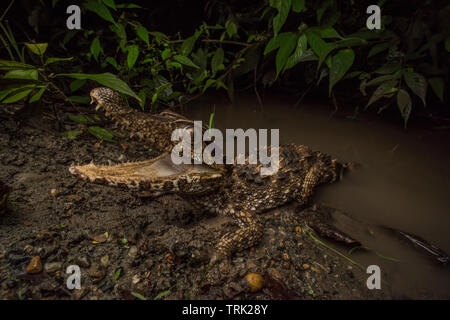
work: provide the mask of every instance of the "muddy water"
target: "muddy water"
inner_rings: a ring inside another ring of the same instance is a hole
[[[265,97],[262,109],[253,95],[241,97],[233,106],[225,97],[210,97],[194,103],[184,111],[190,119],[202,120],[207,123],[210,114],[215,110],[214,126],[222,130],[226,128],[280,128],[280,143],[293,143],[305,144],[334,156],[341,160],[358,162],[359,167],[346,175],[342,182],[321,188],[314,200],[342,210],[361,223],[348,227],[358,235],[358,239],[372,251],[355,250],[350,254],[343,248],[338,249],[362,265],[380,265],[385,280],[390,283],[399,297],[420,298],[450,298],[450,268],[437,265],[426,256],[418,253],[406,243],[375,226],[382,225],[405,231],[419,236],[450,253],[450,132],[425,130],[411,124],[406,132],[399,123],[393,123],[368,114],[358,115],[356,119],[351,119],[352,109],[332,115],[333,108],[324,103],[303,102],[298,108],[294,107],[295,100],[289,97]],[[399,260],[395,262],[387,257]]]

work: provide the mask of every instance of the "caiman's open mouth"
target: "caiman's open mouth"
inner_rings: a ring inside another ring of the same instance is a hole
[[[69,171],[73,174],[85,180],[98,183],[142,189],[149,191],[176,191],[189,193],[210,191],[223,176],[220,172],[204,164],[186,164],[176,165],[172,162],[170,153],[166,153],[156,158],[143,161],[126,163],[109,166],[98,166],[92,163],[87,165],[77,166],[70,166]]]

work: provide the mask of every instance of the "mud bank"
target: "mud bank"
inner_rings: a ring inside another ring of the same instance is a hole
[[[175,195],[168,195],[155,199],[141,198],[132,191],[87,183],[69,175],[68,166],[72,163],[89,163],[92,159],[95,163],[104,164],[140,160],[159,155],[151,147],[124,137],[117,143],[102,142],[86,133],[73,140],[62,136],[54,129],[54,121],[47,119],[34,121],[34,127],[3,118],[0,123],[0,180],[12,188],[7,211],[0,216],[0,299],[136,299],[136,292],[148,299],[160,298],[165,299],[371,299],[404,298],[393,296],[388,285],[383,284],[382,290],[369,290],[366,286],[367,275],[365,271],[321,245],[309,235],[295,207],[288,206],[262,214],[266,230],[263,239],[257,247],[236,254],[230,259],[215,265],[208,270],[208,251],[223,234],[237,228],[229,220],[196,211],[191,205]],[[81,289],[71,291],[66,288],[66,267],[75,264],[81,268]],[[250,292],[244,277],[252,271],[263,275],[265,282],[263,289],[254,293]],[[43,271],[34,274],[26,273],[26,267],[34,256],[40,256]],[[80,125],[65,120],[63,130],[77,129]],[[119,132],[106,123],[106,128]],[[61,119],[68,119],[63,113]]]

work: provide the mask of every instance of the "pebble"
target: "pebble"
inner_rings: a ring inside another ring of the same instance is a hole
[[[136,246],[131,246],[128,252],[128,256],[132,258],[133,258],[137,255],[138,249]]]
[[[100,261],[103,266],[106,267],[108,266],[109,262],[109,257],[110,256],[106,255],[102,257],[101,257]]]
[[[62,269],[62,263],[60,262],[49,262],[44,264],[44,270],[48,273],[53,273],[57,271]]]
[[[39,273],[42,271],[42,264],[41,260],[39,256],[36,256],[32,258],[30,262],[26,268],[26,272],[30,274],[34,274]]]

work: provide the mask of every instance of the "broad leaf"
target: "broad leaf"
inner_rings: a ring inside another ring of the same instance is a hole
[[[265,50],[264,51],[264,55],[266,55],[271,52],[280,47],[282,43],[286,41],[286,40],[294,35],[292,32],[283,32],[285,33],[281,33],[271,39],[266,46]]]
[[[325,60],[328,55],[335,47],[333,44],[330,44],[321,39],[314,30],[308,29],[306,32],[308,43],[311,48],[314,52],[319,58],[319,62],[320,62],[318,67],[320,67],[321,62]]]
[[[443,103],[444,101],[444,90],[445,84],[443,79],[439,77],[436,77],[428,79],[428,82],[433,91],[439,98]]]
[[[109,131],[103,128],[96,126],[89,126],[88,128],[88,132],[97,138],[101,139],[102,140],[111,142],[115,142],[113,138],[114,138],[114,135]]]
[[[57,62],[65,61],[69,61],[73,60],[73,57],[63,58],[51,57],[46,60],[45,65],[51,64]]]
[[[352,65],[354,61],[355,55],[353,49],[342,49],[335,55],[332,58],[329,81],[329,96],[331,93],[331,91],[334,85],[344,77],[345,73],[349,70]]]
[[[94,38],[91,44],[90,49],[90,50],[96,61],[98,61],[98,57],[102,49],[99,38],[97,37],[95,38]]]
[[[412,105],[411,98],[407,91],[400,89],[397,94],[397,104],[402,116],[404,120],[404,125],[406,129],[407,122],[409,118],[410,112],[411,114]]]
[[[211,61],[211,66],[213,74],[215,74],[217,70],[218,66],[222,64],[224,59],[224,51],[223,49],[219,47],[216,51]]]
[[[290,10],[291,4],[291,0],[270,0],[270,5],[278,10],[278,14],[273,18],[273,24],[274,36],[278,35],[278,34],[285,22],[288,16]]]
[[[45,86],[41,88],[30,98],[29,103],[32,103],[37,101],[40,100],[41,97],[47,88],[47,86]]]
[[[381,98],[390,93],[392,93],[392,88],[393,90],[397,86],[398,80],[389,80],[380,85],[375,91],[371,97],[367,105],[366,104],[366,108]]]
[[[136,45],[132,45],[128,47],[127,48],[128,52],[127,57],[127,65],[129,69],[133,68],[133,67],[135,64],[139,54],[139,47]]]
[[[388,43],[381,43],[374,45],[370,50],[368,54],[368,58],[373,56],[379,53],[388,49],[391,45]]]
[[[13,103],[18,101],[24,98],[29,94],[30,94],[33,89],[25,89],[27,90],[20,91],[16,93],[15,93],[2,101],[2,103],[8,104],[9,103]]]
[[[192,60],[185,56],[181,55],[175,55],[174,58],[177,61],[182,64],[199,69],[200,69],[200,67],[193,63]]]
[[[15,79],[34,80],[38,80],[38,71],[35,69],[27,69],[25,70],[13,70],[9,71],[5,74],[3,78],[6,79]]]
[[[0,70],[7,70],[26,69],[37,69],[34,66],[19,62],[6,60],[1,60],[0,58]]]
[[[306,51],[307,47],[307,38],[305,34],[302,34],[298,39],[296,48],[294,52],[288,59],[285,65],[284,70],[291,68],[297,64]]]
[[[306,10],[305,1],[306,0],[291,0],[292,5],[292,9],[294,12],[299,13],[305,10]]]
[[[48,43],[41,43],[35,44],[29,43],[25,43],[26,47],[32,52],[37,55],[41,56],[45,53],[48,46]]]
[[[141,102],[140,98],[133,92],[125,82],[115,76],[115,75],[110,73],[96,74],[72,73],[66,74],[58,74],[55,76],[64,76],[82,80],[86,79],[95,81],[105,86],[115,90],[121,93],[131,96],[135,98],[140,102]]]
[[[140,39],[144,41],[147,45],[148,47],[149,45],[149,35],[148,31],[144,26],[140,25],[139,25],[136,30],[136,33]]]
[[[95,0],[91,0],[86,2],[84,6],[85,6],[86,9],[95,13],[103,19],[110,22],[114,24],[116,24],[116,23],[109,10],[102,2],[94,1]]]
[[[291,34],[281,45],[278,51],[277,50],[276,61],[276,77],[279,77],[278,76],[283,69],[287,62],[289,57],[294,50],[296,46],[297,40],[297,35],[295,34]]]
[[[404,77],[405,81],[408,86],[413,92],[414,93],[421,98],[424,105],[425,107],[426,105],[426,99],[427,81],[422,75],[415,72],[406,72],[405,74],[404,72]]]

